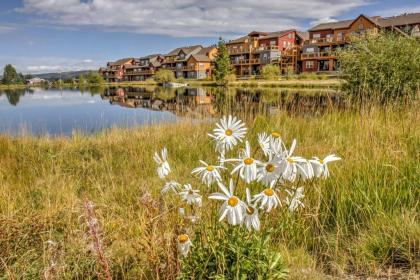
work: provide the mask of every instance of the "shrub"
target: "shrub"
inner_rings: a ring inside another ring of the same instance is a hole
[[[269,238],[263,238],[256,235],[250,235],[242,231],[234,230],[229,230],[225,228],[217,231],[213,231],[202,234],[194,240],[194,249],[189,256],[182,260],[181,271],[177,279],[282,279],[286,279],[288,274],[285,264],[279,253],[269,243]]]
[[[163,83],[174,82],[176,79],[174,74],[173,71],[164,69],[161,69],[156,72],[154,76],[154,80],[158,83]]]
[[[226,76],[226,81],[229,82],[233,82],[237,80],[237,78],[235,74],[232,73]]]
[[[369,35],[361,37],[355,37],[351,46],[338,51],[338,56],[341,63],[340,71],[341,76],[346,82],[344,88],[345,92],[351,97],[361,100],[375,98],[382,103],[397,99],[409,99],[418,95],[420,84],[420,52],[419,43],[416,38],[402,36],[390,33],[382,33],[375,36]]]
[[[268,80],[276,80],[279,78],[280,74],[280,70],[278,66],[276,65],[269,64],[269,65],[264,66],[261,71],[261,75],[263,79]]]

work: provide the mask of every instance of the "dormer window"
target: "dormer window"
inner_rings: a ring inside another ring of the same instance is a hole
[[[364,32],[365,30],[364,24],[360,23],[362,24],[359,24],[359,30],[360,32]]]

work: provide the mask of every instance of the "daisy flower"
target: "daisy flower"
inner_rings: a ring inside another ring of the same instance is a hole
[[[201,206],[202,200],[202,198],[200,194],[199,195],[199,190],[193,190],[190,184],[185,184],[183,187],[182,191],[179,192],[180,197],[181,195],[182,200],[186,201],[186,203],[190,205],[195,204],[196,204],[199,206]]]
[[[282,140],[280,132],[276,131],[274,131],[270,134],[269,138],[269,142],[270,148],[272,154],[278,155],[282,154],[285,149],[286,151],[286,148],[283,141]]]
[[[165,184],[163,188],[162,187],[161,193],[164,194],[168,193],[170,191],[174,191],[172,192],[178,193],[178,190],[181,186],[181,184],[180,184],[175,181],[171,181],[166,183]]]
[[[234,190],[233,181],[234,180],[230,179],[229,190],[220,182],[218,182],[219,187],[222,191],[222,193],[213,193],[209,195],[210,199],[220,200],[224,201],[220,209],[220,215],[219,221],[221,221],[227,217],[228,223],[232,225],[238,225],[242,223],[244,218],[244,213],[246,210],[246,206],[244,202],[240,200],[237,196],[234,195]]]
[[[208,134],[217,141],[216,148],[219,151],[225,150],[228,151],[232,149],[236,145],[241,142],[244,137],[246,133],[247,129],[242,121],[236,118],[229,115],[229,117],[224,116],[220,121],[220,123],[216,123],[217,128],[213,129],[213,134]]]
[[[215,182],[221,181],[221,176],[218,170],[223,168],[222,166],[214,165],[209,165],[205,162],[201,160],[200,159],[200,163],[204,166],[195,168],[192,172],[192,174],[196,174],[200,176],[202,182],[208,186]]]
[[[258,134],[258,142],[262,151],[263,151],[264,155],[267,156],[271,154],[270,143],[270,138],[265,132],[263,133]]]
[[[181,255],[185,257],[188,255],[191,245],[192,247],[192,242],[188,235],[186,234],[179,234],[177,238],[178,249]]]
[[[303,162],[298,163],[299,167],[297,169],[297,174],[301,179],[306,180],[312,179],[314,176],[314,170],[312,164],[307,160],[306,160]]]
[[[327,164],[327,163],[335,161],[341,160],[341,158],[333,154],[334,155],[329,155],[324,158],[325,159],[320,159],[316,157],[313,158],[315,159],[310,160],[310,162],[312,166],[314,171],[314,175],[317,177],[320,177],[325,178],[329,177],[329,170]]]
[[[232,170],[231,174],[234,174],[235,172],[239,172],[240,177],[247,183],[249,183],[253,181],[257,178],[257,164],[261,163],[257,160],[251,157],[251,154],[250,145],[248,141],[246,141],[245,150],[243,150],[240,154],[240,158],[236,159],[231,159],[225,160],[226,162],[230,161],[235,162],[239,162],[239,164]]]
[[[304,197],[303,193],[304,189],[303,187],[300,187],[295,190],[296,191],[292,191],[286,190],[286,191],[289,195],[290,196],[286,198],[285,202],[288,206],[289,211],[292,212],[296,211],[298,207],[304,207],[304,205],[300,200]]]
[[[279,158],[275,157],[272,159],[271,153],[269,156],[269,161],[265,163],[262,163],[260,168],[258,168],[258,172],[257,181],[269,185],[275,181],[281,176],[280,163]]]
[[[260,222],[258,214],[258,210],[256,206],[252,203],[251,195],[249,190],[247,187],[246,192],[246,196],[247,202],[245,214],[244,223],[247,229],[250,231],[253,229],[257,231],[259,231],[260,227]]]
[[[264,209],[266,212],[270,212],[273,208],[277,208],[280,204],[281,207],[281,202],[277,194],[275,189],[273,187],[274,183],[270,188],[267,188],[260,193],[256,195],[254,195],[253,199],[255,204],[261,203],[260,205],[260,209]]]
[[[167,176],[170,172],[171,170],[169,164],[167,160],[167,150],[165,146],[161,151],[161,157],[156,151],[153,158],[158,165],[157,172],[159,177],[162,179]]]
[[[293,153],[296,146],[296,140],[294,139],[291,146],[290,150],[286,153],[284,154],[286,155],[281,164],[281,168],[283,171],[283,178],[291,182],[295,181],[295,178],[296,180],[298,174],[302,175],[307,176],[307,175],[305,171],[300,164],[305,162],[307,161],[303,158],[298,156],[292,156]]]

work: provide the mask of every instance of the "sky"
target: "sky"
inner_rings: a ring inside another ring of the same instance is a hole
[[[383,1],[375,0],[315,0],[309,1],[291,0],[0,0],[0,70],[9,63],[15,66],[20,73],[29,74],[96,69],[110,61],[125,57],[139,57],[154,53],[166,53],[177,47],[198,44],[205,46],[215,44],[220,36],[228,40],[248,33],[253,30],[264,31],[274,31],[295,28],[303,31],[316,24],[322,22],[355,18],[360,14],[371,16],[391,16],[403,13],[420,12],[420,0]]]

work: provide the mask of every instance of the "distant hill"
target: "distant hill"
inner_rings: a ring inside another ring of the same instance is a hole
[[[95,70],[84,70],[82,71],[75,71],[56,73],[52,73],[34,74],[30,74],[34,77],[37,77],[48,80],[56,80],[60,79],[64,80],[68,79],[77,78],[81,75],[86,75],[90,72]]]

